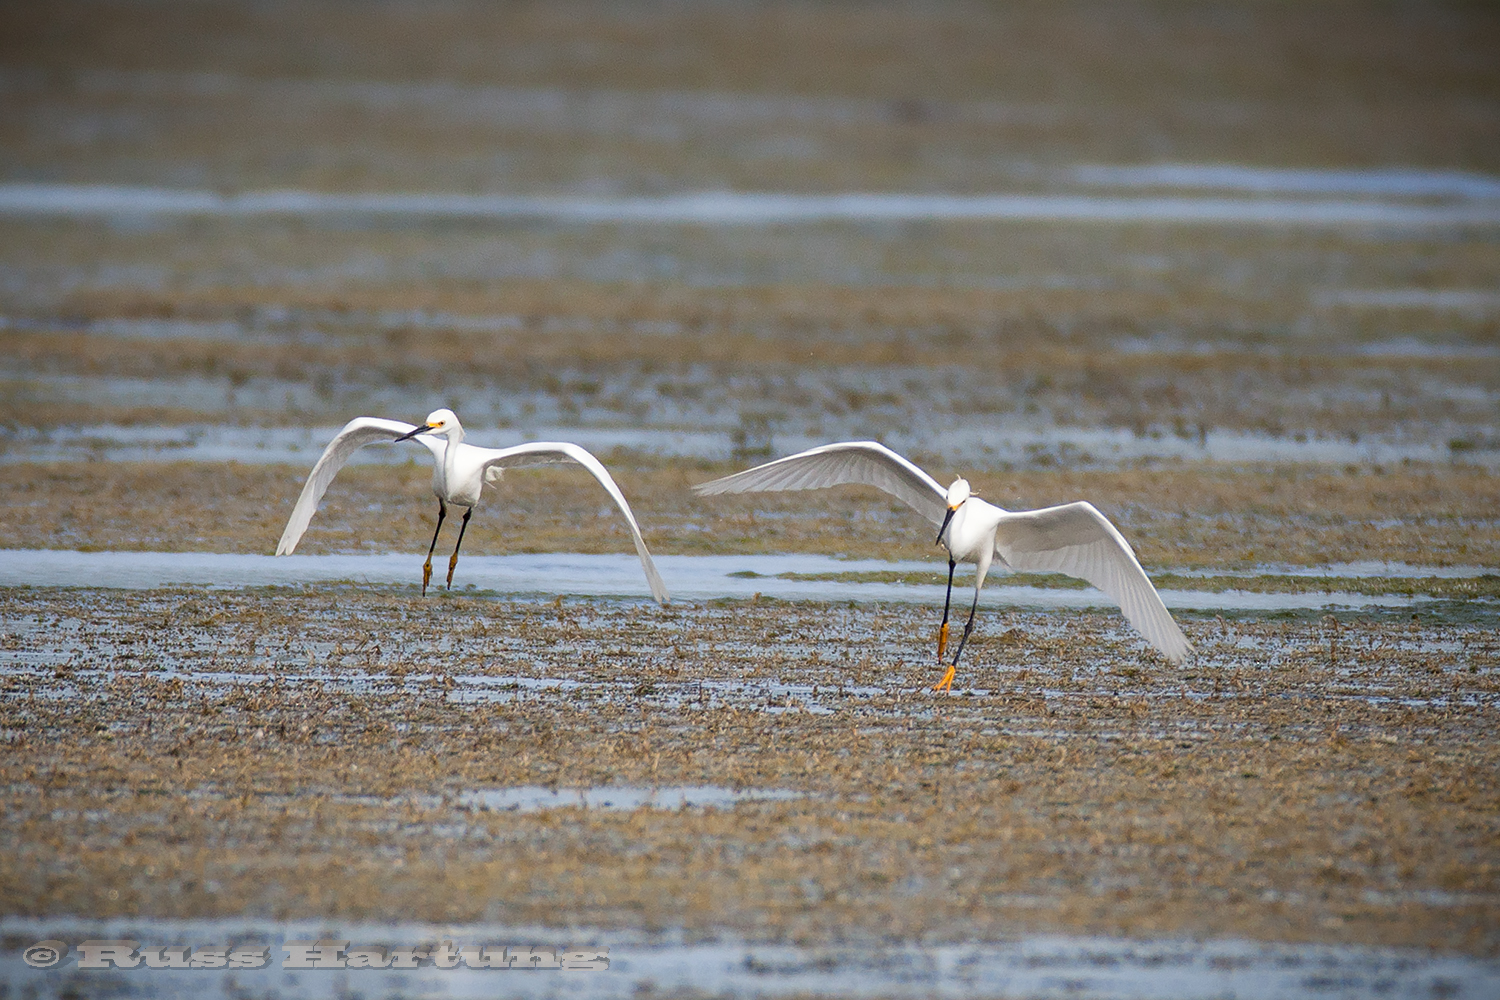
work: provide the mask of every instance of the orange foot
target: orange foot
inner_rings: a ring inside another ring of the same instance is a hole
[[[451,584],[456,565],[457,557],[456,551],[450,558],[447,573],[446,584],[446,588],[451,590]]]
[[[432,570],[430,556],[423,568],[422,593],[425,597],[425,592],[429,584]]]
[[[940,630],[937,655],[940,662],[943,659],[947,646],[949,631],[949,624],[943,621]]]
[[[949,664],[943,677],[932,689],[935,691],[946,691],[951,693],[952,685],[956,672],[956,667]]]

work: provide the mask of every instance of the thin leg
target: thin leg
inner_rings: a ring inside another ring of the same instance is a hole
[[[939,636],[938,647],[938,658],[941,663],[944,656],[948,639],[950,607],[954,573],[956,566],[956,562],[950,555],[947,591],[945,595],[945,604]]]
[[[467,525],[472,514],[473,508],[466,508],[466,512],[462,519],[460,533],[454,551],[450,557],[447,574],[446,589],[451,589],[451,584],[459,552]]]
[[[977,609],[978,592],[976,588],[976,593],[973,605],[971,607],[971,611],[962,634],[960,642],[952,664],[955,668],[974,626],[975,614]]]
[[[432,556],[441,527],[446,515],[446,503],[439,497],[440,509],[436,527],[423,569],[422,591],[423,597],[430,581]]]
[[[956,673],[956,667],[965,645],[973,629],[975,614],[977,610],[978,589],[976,588],[974,603],[964,629],[953,661],[948,666],[942,679],[933,687],[935,691],[951,691],[952,684]]]
[[[945,604],[938,642],[938,658],[941,665],[946,650],[949,632],[949,620],[953,579],[956,563],[950,554],[948,585],[945,597]],[[955,670],[951,665],[946,671],[942,679],[932,688],[936,691],[950,690]]]

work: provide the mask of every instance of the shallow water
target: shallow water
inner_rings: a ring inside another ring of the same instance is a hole
[[[1263,564],[1250,569],[1214,569],[1202,570],[1174,569],[1174,573],[1181,576],[1228,577],[1289,576],[1315,578],[1321,577],[1370,579],[1375,578],[1395,578],[1412,579],[1425,578],[1456,579],[1475,578],[1495,573],[1496,569],[1480,566],[1423,566],[1400,562],[1367,560],[1355,562],[1334,563],[1313,567],[1278,564]]]
[[[825,195],[715,191],[650,197],[614,197],[482,195],[431,192],[342,194],[302,190],[257,191],[228,196],[206,190],[94,185],[0,184],[0,214],[35,216],[293,217],[302,219],[353,218],[404,220],[526,220],[578,224],[757,225],[841,222],[940,221],[1032,221],[1134,224],[1246,225],[1291,228],[1363,227],[1438,228],[1500,225],[1500,206],[1485,200],[1431,205],[1371,200],[1175,197],[1110,197],[1015,194],[969,195],[855,192]]]
[[[1500,963],[1463,956],[1436,955],[1420,950],[1264,943],[1242,940],[1154,940],[1036,935],[990,943],[908,946],[846,944],[819,948],[725,940],[686,942],[677,937],[587,928],[557,929],[492,925],[391,925],[324,922],[272,923],[258,920],[184,921],[143,919],[100,921],[6,917],[0,923],[7,953],[0,977],[18,995],[46,998],[107,989],[114,995],[212,998],[250,995],[309,997],[413,995],[440,997],[555,996],[610,998],[679,990],[721,996],[1026,997],[1064,995],[1083,998],[1272,998],[1293,996],[1485,998],[1500,992]],[[600,971],[441,969],[286,970],[286,941],[344,940],[355,946],[429,946],[437,944],[594,949],[608,949],[609,967]],[[76,945],[84,940],[133,940],[146,945],[269,945],[267,969],[255,970],[79,970]],[[53,969],[28,969],[18,953],[44,939],[71,945],[70,953]]]
[[[422,556],[414,554],[272,556],[216,553],[80,552],[65,550],[0,550],[0,586],[104,587],[136,589],[183,585],[222,588],[307,585],[331,581],[413,586],[419,581]],[[656,555],[655,561],[674,600],[766,599],[943,604],[946,586],[783,578],[783,574],[811,575],[890,572],[939,572],[941,562],[854,560],[804,554],[697,556]],[[638,560],[633,554],[559,554],[462,557],[457,577],[461,588],[508,594],[570,594],[595,597],[649,597]],[[1318,592],[1300,594],[1163,590],[1162,598],[1169,608],[1229,611],[1266,611],[1290,609],[1409,607],[1425,600],[1405,596]],[[980,607],[1061,608],[1113,607],[1113,602],[1099,591],[1008,585],[992,574],[980,596]]]
[[[103,460],[127,462],[152,460],[306,464],[309,468],[340,428],[336,426],[250,427],[196,424],[168,426],[126,426],[112,425],[58,428],[45,432],[19,432],[7,440],[0,461],[9,462]],[[506,447],[534,440],[565,440],[599,453],[607,453],[615,448],[662,456],[727,459],[733,447],[729,432],[699,431],[625,427],[536,426],[524,429],[484,429],[484,447]],[[373,446],[358,450],[349,464],[402,464],[412,461],[427,461],[425,449]],[[160,393],[160,385],[142,391]]]
[[[1500,199],[1500,178],[1454,170],[1428,170],[1409,168],[1316,170],[1260,167],[1232,164],[1161,163],[1146,165],[1080,165],[1068,171],[1071,180],[1088,185],[1180,189],[1210,189],[1282,194],[1329,194],[1386,197],[1434,197],[1480,199]]]
[[[1373,309],[1424,309],[1484,315],[1500,309],[1500,293],[1488,290],[1462,289],[1398,288],[1380,289],[1351,289],[1320,289],[1312,294],[1314,303],[1321,306],[1340,306]],[[1394,346],[1371,344],[1362,348],[1365,354],[1375,356],[1391,353]],[[1476,347],[1475,357],[1494,357],[1494,350],[1492,344],[1488,348]],[[1433,356],[1441,356],[1441,346],[1434,345]]]
[[[512,313],[460,313],[437,310],[338,310],[264,307],[232,320],[195,320],[118,318],[88,321],[66,316],[0,316],[0,331],[37,332],[70,331],[123,340],[242,343],[274,346],[338,344],[369,339],[372,333],[413,330],[482,334],[512,333],[527,328],[528,318]],[[1380,310],[1428,310],[1482,315],[1500,309],[1500,292],[1467,288],[1350,288],[1324,287],[1307,292],[1313,305],[1321,307],[1349,306]],[[1332,356],[1485,359],[1500,358],[1500,345],[1484,342],[1456,343],[1405,336],[1347,342],[1320,338],[1317,349]],[[1216,342],[1159,333],[1148,336],[1123,336],[1114,341],[1112,349],[1124,354],[1185,354],[1201,357],[1227,352],[1268,354],[1284,350],[1289,341],[1252,345],[1245,340],[1225,338]],[[543,327],[546,331],[678,336],[687,332],[682,323],[670,320],[595,320],[561,316],[545,318]],[[1018,276],[990,284],[1014,289],[1088,287],[1087,279],[1029,279]],[[884,331],[870,334],[872,339],[889,333]]]
[[[1327,465],[1453,462],[1456,454],[1446,440],[1384,438],[1372,435],[1353,441],[1339,437],[1280,436],[1228,430],[1206,430],[1203,434],[1137,433],[1125,428],[1034,426],[1009,421],[966,420],[881,433],[882,441],[897,450],[938,456],[972,469],[1032,464],[1107,467],[1146,459]],[[164,426],[111,425],[65,426],[42,431],[22,429],[0,433],[0,462],[150,461],[155,460],[311,464],[339,426],[266,427],[202,424]],[[566,440],[602,454],[618,448],[653,456],[725,460],[734,454],[738,414],[705,416],[696,429],[642,426],[535,425],[523,427],[477,428],[486,447],[505,447],[531,440]],[[870,437],[863,426],[836,426],[821,435],[775,433],[774,452],[788,454],[832,440]],[[397,447],[366,447],[355,454],[354,462],[394,464],[423,459],[422,453]],[[203,381],[212,409],[228,409],[231,398],[278,397],[276,387],[236,393]],[[1461,452],[1464,464],[1500,466],[1500,449],[1486,443]],[[129,388],[143,400],[159,397],[165,386],[143,380]],[[387,412],[412,410],[393,399]],[[299,385],[291,392],[310,396],[313,390]],[[482,417],[483,405],[470,408]]]

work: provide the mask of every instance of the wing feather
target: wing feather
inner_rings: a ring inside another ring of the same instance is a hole
[[[1124,537],[1097,509],[1086,501],[1023,512],[1006,512],[996,531],[996,552],[1012,570],[1058,572],[1087,581],[1117,601],[1126,619],[1171,662],[1180,663],[1194,650],[1170,614]]]
[[[292,554],[307,528],[328,486],[355,451],[368,444],[392,441],[414,429],[414,425],[384,418],[358,417],[348,422],[326,447],[310,473],[277,546],[276,555]],[[426,436],[414,438],[435,454],[442,444]]]
[[[630,506],[607,469],[587,450],[575,444],[563,442],[530,442],[506,449],[478,449],[482,454],[481,461],[487,477],[490,470],[549,464],[577,463],[588,470],[613,499],[630,527],[634,543],[653,597],[663,605],[670,603],[668,592],[651,556]]]
[[[861,484],[876,487],[900,499],[935,524],[940,524],[946,512],[946,491],[923,470],[885,446],[872,440],[828,444],[692,487],[699,495],[816,489],[845,484]]]

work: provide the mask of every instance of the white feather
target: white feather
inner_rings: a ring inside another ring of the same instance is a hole
[[[415,425],[388,419],[369,417],[358,417],[348,422],[326,447],[311,471],[294,507],[276,550],[278,556],[293,553],[328,487],[339,471],[359,448],[379,442],[391,442],[415,429]],[[428,436],[418,436],[415,440],[428,448],[436,459],[444,443]]]
[[[860,441],[824,445],[729,476],[693,486],[694,491],[702,495],[767,491],[807,490],[846,484],[861,484],[876,487],[902,500],[934,524],[941,524],[946,512],[946,491],[923,470],[877,441]]]
[[[575,463],[584,467],[611,496],[630,527],[634,543],[653,596],[662,604],[669,603],[668,592],[650,554],[629,504],[606,468],[587,450],[575,444],[562,442],[529,442],[515,447],[497,450],[477,448],[487,481],[494,481],[490,477],[502,469],[533,465]]]
[[[959,490],[960,508],[941,539],[955,558],[979,564],[975,590],[982,585],[991,550],[1011,569],[1061,573],[1090,582],[1118,603],[1126,619],[1171,662],[1181,662],[1193,649],[1171,616],[1121,533],[1087,501],[1024,512],[1010,512]],[[852,483],[874,486],[904,501],[934,524],[942,524],[949,509],[949,494],[934,479],[911,462],[875,441],[831,443],[694,487],[701,495],[820,488]]]
[[[1116,601],[1127,620],[1172,663],[1182,662],[1193,648],[1171,616],[1125,538],[1091,503],[1076,503],[1022,512],[1003,512],[995,533],[995,553],[1011,568],[1018,571],[1057,572],[1087,581]]]
[[[470,507],[477,504],[484,485],[498,480],[504,469],[533,465],[574,463],[583,466],[605,489],[625,517],[653,597],[664,605],[669,602],[668,592],[650,554],[629,504],[608,471],[590,452],[575,444],[560,442],[531,442],[505,449],[487,449],[463,443],[463,429],[451,411],[441,410],[428,417],[431,430],[411,438],[428,448],[435,461],[433,492],[444,502]],[[380,418],[362,417],[350,421],[325,449],[309,475],[276,549],[277,556],[294,552],[330,482],[358,448],[378,442],[396,440],[416,429],[415,425]],[[433,427],[433,418],[442,415],[444,423]]]

